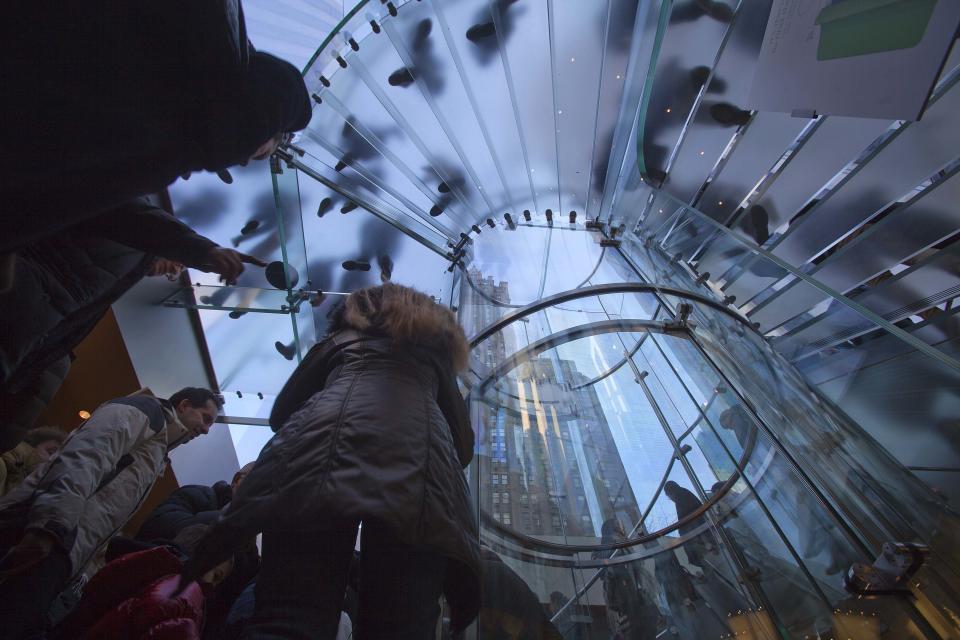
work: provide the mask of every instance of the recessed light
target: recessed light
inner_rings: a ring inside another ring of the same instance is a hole
[[[79,410],[78,414],[81,419],[86,420],[90,419],[91,415],[89,411],[83,410]]]
[[[704,151],[700,151],[699,154],[700,156],[704,156],[705,154],[705,152]]]
[[[670,113],[672,112],[672,108],[668,107],[667,109],[666,107],[666,113]]]

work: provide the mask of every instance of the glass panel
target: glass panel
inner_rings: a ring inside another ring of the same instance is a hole
[[[729,221],[744,199],[770,170],[808,122],[800,118],[793,118],[788,114],[768,112],[760,112],[755,115],[738,140],[716,176],[696,203],[698,208],[707,215],[722,222]]]
[[[718,60],[713,69],[710,81],[698,98],[696,112],[686,126],[686,131],[670,169],[667,189],[680,200],[690,203],[701,188],[740,125],[744,124],[742,117],[750,115],[746,108],[746,101],[756,63],[764,35],[771,2],[741,2],[735,19],[731,25]]]
[[[722,19],[712,19],[706,16],[702,5],[688,3],[674,7],[670,14],[670,23],[665,35],[655,71],[652,75],[653,82],[642,140],[644,157],[648,174],[661,181],[667,168],[670,155],[679,140],[687,119],[696,101],[706,77],[713,65],[734,10],[727,2],[715,2],[710,9],[724,15]]]
[[[789,230],[771,251],[791,264],[799,266],[809,260],[816,252],[840,238],[868,216],[884,208],[924,181],[949,162],[956,158],[956,151],[960,144],[960,127],[956,126],[956,115],[960,110],[960,86],[954,84],[938,99],[932,102],[921,120],[902,127],[896,135],[872,157],[864,163],[815,207],[801,218],[802,223]]]

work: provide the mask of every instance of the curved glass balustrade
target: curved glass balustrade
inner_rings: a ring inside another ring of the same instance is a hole
[[[729,345],[751,335],[764,344],[748,321],[681,273],[658,286],[644,281],[621,250],[611,249],[602,259],[628,282],[593,284],[589,278],[579,288],[522,307],[511,302],[512,282],[484,276],[484,264],[471,264],[471,286],[461,286],[460,318],[476,335],[469,385],[473,420],[478,430],[478,456],[469,473],[486,553],[498,561],[484,585],[491,601],[470,637],[511,637],[503,617],[503,592],[524,583],[539,604],[536,614],[567,638],[648,637],[839,637],[878,638],[894,630],[901,637],[926,637],[928,624],[903,597],[857,597],[844,587],[843,576],[854,562],[870,562],[871,541],[846,508],[840,510],[817,482],[825,467],[854,478],[857,471],[826,460],[839,454],[824,445],[824,431],[849,430],[783,363],[756,350],[741,363],[731,363]],[[853,511],[874,513],[884,506],[864,503],[862,496]],[[604,252],[596,236],[580,258]],[[666,271],[681,269],[666,256],[656,266]],[[680,305],[692,305],[689,322],[680,322]],[[547,267],[560,270],[567,264],[563,258]],[[878,535],[906,536],[903,529]],[[859,475],[861,493],[870,479]]]

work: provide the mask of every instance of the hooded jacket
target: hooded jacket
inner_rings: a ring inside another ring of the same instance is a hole
[[[21,251],[16,260],[14,288],[0,295],[0,390],[17,391],[51,364],[64,357],[88,334],[114,301],[145,276],[157,255],[194,267],[202,267],[208,253],[217,244],[198,234],[167,212],[151,205],[146,199],[138,198],[100,214],[66,233],[58,234]]]
[[[220,480],[212,487],[201,485],[186,485],[174,491],[165,501],[158,505],[143,523],[137,535],[137,539],[145,542],[158,541],[171,541],[186,527],[202,524],[207,525],[217,521],[221,511],[232,499],[232,489],[229,483]]]
[[[383,335],[372,335],[348,329],[336,332],[314,346],[278,396],[270,422],[279,432],[264,448],[254,468],[244,480],[224,516],[201,542],[185,569],[185,578],[200,575],[226,557],[239,543],[266,529],[282,531],[317,531],[343,523],[374,521],[390,530],[403,543],[440,553],[449,560],[444,592],[452,609],[452,628],[461,629],[474,618],[479,607],[479,553],[478,534],[463,469],[472,458],[474,436],[465,405],[455,381],[449,354],[400,342]]]
[[[58,453],[42,464],[19,486],[0,500],[0,530],[41,530],[52,535],[71,562],[71,578],[80,573],[109,539],[122,528],[139,507],[164,470],[166,462],[168,428],[186,431],[169,402],[154,397],[145,390],[135,395],[114,399],[100,406],[87,421],[71,433]]]

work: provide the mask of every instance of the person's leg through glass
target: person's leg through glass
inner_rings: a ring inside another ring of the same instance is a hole
[[[245,640],[283,639],[288,640],[333,640],[337,633],[339,618],[343,603],[348,571],[356,540],[357,528],[356,524],[330,531],[304,532],[264,532],[262,543],[262,563],[256,584],[254,615],[240,637]]]
[[[373,525],[363,525],[361,536],[359,614],[355,626],[355,637],[359,640],[428,640],[435,637],[437,619],[440,612],[439,601],[446,571],[446,558],[439,553],[421,550],[399,542],[391,533]]]

